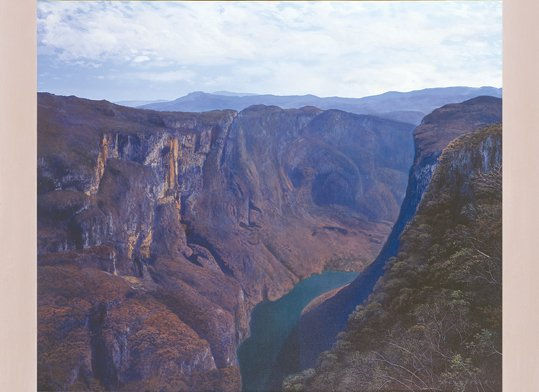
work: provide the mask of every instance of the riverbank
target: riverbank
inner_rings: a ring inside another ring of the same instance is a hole
[[[242,379],[242,390],[250,392],[259,391],[265,391],[270,378],[273,366],[287,338],[298,322],[304,308],[315,298],[325,293],[346,285],[358,276],[358,272],[327,271],[302,280],[296,284],[291,291],[276,301],[266,301],[259,304],[253,309],[250,325],[250,337],[243,342],[238,349],[238,357]]]

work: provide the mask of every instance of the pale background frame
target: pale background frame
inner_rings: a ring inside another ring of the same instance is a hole
[[[36,373],[36,166],[37,144],[36,133],[36,4],[34,0],[0,0],[0,391],[35,391],[37,386]],[[539,172],[539,23],[539,2],[535,0],[503,0],[504,43],[503,48],[504,67],[503,74],[503,235],[503,333],[504,391],[539,391],[539,259],[536,247],[539,243]]]

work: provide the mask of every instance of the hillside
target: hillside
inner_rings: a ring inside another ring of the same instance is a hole
[[[303,315],[294,334],[290,337],[289,350],[282,353],[282,358],[289,358],[286,366],[289,371],[295,367],[297,371],[312,367],[321,352],[329,349],[335,341],[337,336],[345,327],[349,316],[356,306],[366,300],[383,271],[388,260],[397,254],[401,234],[414,214],[435,169],[442,150],[455,137],[477,130],[487,125],[501,122],[502,108],[501,99],[490,97],[478,97],[461,103],[447,105],[437,109],[424,118],[421,125],[414,130],[415,152],[414,162],[410,170],[406,195],[401,206],[399,216],[386,242],[374,261],[348,286]],[[276,374],[282,373],[283,369],[276,369]]]
[[[396,391],[415,390],[464,391],[501,391],[501,293],[501,126],[492,126],[477,132],[459,137],[445,148],[415,216],[403,232],[396,257],[390,260],[386,272],[367,301],[352,313],[347,327],[331,350],[322,354],[315,368],[290,377],[284,383],[284,391],[326,391],[329,384],[334,391]]]

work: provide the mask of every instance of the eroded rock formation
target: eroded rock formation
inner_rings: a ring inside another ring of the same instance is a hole
[[[311,107],[285,110],[275,107],[253,106],[238,113],[230,110],[201,113],[171,113],[126,108],[102,101],[38,94],[38,361],[39,389],[52,390],[112,389],[117,390],[239,390],[240,384],[235,348],[247,335],[250,310],[258,301],[279,298],[299,279],[327,268],[361,270],[378,253],[396,217],[404,194],[407,171],[413,156],[411,125],[333,110],[324,111]]]

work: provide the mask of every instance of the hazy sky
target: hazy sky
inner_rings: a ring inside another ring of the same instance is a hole
[[[464,85],[501,87],[502,55],[501,1],[453,2],[168,2],[53,2],[38,1],[38,90],[97,99],[121,100],[171,99],[199,90],[210,92],[221,90],[261,93],[359,97],[391,90],[404,91],[432,87]]]

